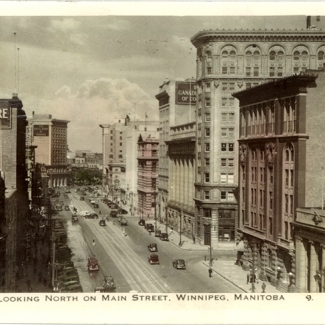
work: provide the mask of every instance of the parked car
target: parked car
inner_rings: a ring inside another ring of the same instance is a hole
[[[84,201],[84,197],[82,195],[80,198],[80,201]]]
[[[146,230],[151,233],[152,232],[154,232],[154,225],[150,223],[149,223],[145,225]]]
[[[156,230],[155,233],[155,237],[160,237],[161,233],[161,230]]]
[[[185,261],[182,259],[178,259],[174,260],[172,264],[173,264],[173,268],[174,267],[177,269],[186,269]]]
[[[94,213],[91,213],[87,215],[86,214],[85,218],[90,219],[98,219],[99,218],[98,214]]]
[[[168,234],[166,233],[161,233],[160,238],[160,240],[165,241],[169,241]]]
[[[137,223],[141,226],[145,226],[145,220],[142,219]]]
[[[77,215],[75,214],[73,214],[71,219],[72,223],[78,222],[79,220]]]
[[[79,284],[75,284],[71,285],[64,289],[64,291],[65,293],[70,292],[83,292],[83,290],[80,284],[78,283]]]
[[[88,262],[87,267],[89,272],[95,271],[99,271],[99,266],[97,258],[93,256],[88,258]]]
[[[118,211],[114,209],[115,210],[111,210],[110,215],[110,217],[115,218],[117,217],[118,213]]]
[[[156,254],[152,254],[148,257],[148,261],[151,265],[154,264],[160,264],[158,255]]]
[[[99,222],[99,225],[102,226],[106,226],[106,221],[103,219],[102,218]]]
[[[90,212],[88,211],[80,211],[80,216],[83,216],[84,217],[90,214]]]
[[[69,206],[67,205],[65,205],[65,211],[69,211]]]
[[[124,226],[128,225],[128,224],[127,220],[123,217],[120,217],[119,220],[120,225]]]
[[[148,246],[148,250],[151,252],[158,252],[158,248],[156,243],[150,243]]]
[[[128,214],[128,211],[124,209],[119,208],[121,209],[119,209],[119,214]]]
[[[94,203],[93,206],[95,208],[99,208],[99,205],[96,203]]]

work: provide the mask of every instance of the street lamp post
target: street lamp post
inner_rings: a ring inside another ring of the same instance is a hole
[[[168,233],[168,227],[167,222],[168,224],[167,220],[168,221],[167,217],[168,217],[167,213],[167,209],[165,205],[165,219],[166,231],[164,232]]]
[[[209,266],[211,267],[213,265],[212,256],[212,251],[213,247],[211,246],[211,242],[210,240],[210,245],[208,249],[209,249]]]

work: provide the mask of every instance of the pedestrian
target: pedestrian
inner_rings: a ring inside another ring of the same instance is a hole
[[[211,266],[208,270],[209,275],[210,279],[212,276],[212,271]]]
[[[265,293],[266,285],[263,281],[262,286],[262,293]]]
[[[95,238],[93,238],[92,245],[95,246],[96,245]]]
[[[193,235],[192,239],[193,237],[193,244],[195,244],[195,236]]]

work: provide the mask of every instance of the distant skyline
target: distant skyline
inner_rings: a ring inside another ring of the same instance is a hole
[[[52,114],[53,118],[69,120],[68,129],[68,145],[70,150],[90,150],[101,153],[101,131],[99,124],[112,124],[115,118],[123,118],[128,114],[132,119],[143,120],[146,112],[150,120],[158,120],[158,105],[155,96],[165,79],[196,77],[196,50],[189,39],[202,29],[306,29],[306,16],[240,16],[234,17],[218,16],[214,17],[146,16],[104,16],[82,17],[78,16],[0,17],[1,30],[0,35],[0,59],[2,63],[0,67],[0,98],[9,98],[16,89],[28,116],[35,114]],[[15,79],[19,79],[19,86]]]

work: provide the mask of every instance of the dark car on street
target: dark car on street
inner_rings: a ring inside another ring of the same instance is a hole
[[[149,223],[145,225],[146,230],[151,233],[152,232],[154,232],[154,225],[150,223]]]
[[[156,264],[160,264],[158,255],[156,254],[152,254],[148,257],[148,261],[151,265]]]
[[[169,241],[168,234],[166,233],[161,233],[160,238],[160,240],[165,241]]]
[[[89,213],[91,214],[85,215],[85,218],[90,219],[98,219],[99,218],[98,214],[94,213]]]
[[[178,259],[174,260],[172,264],[173,264],[173,268],[174,267],[177,269],[186,269],[185,261],[182,259]]]
[[[69,206],[67,205],[65,205],[65,211],[69,211]]]
[[[103,219],[99,221],[99,225],[102,226],[106,226],[106,221]]]
[[[87,268],[89,272],[95,271],[99,271],[99,266],[98,261],[96,257],[89,257],[88,260]]]
[[[141,226],[145,226],[145,220],[142,219],[137,223]]]
[[[151,252],[158,252],[158,248],[156,243],[150,243],[148,246],[148,250]]]
[[[124,209],[119,209],[119,214],[128,214],[128,211]]]
[[[158,230],[158,228],[155,232],[155,237],[160,237],[161,235],[161,230]]]
[[[84,197],[82,195],[80,198],[80,201],[84,201]]]

